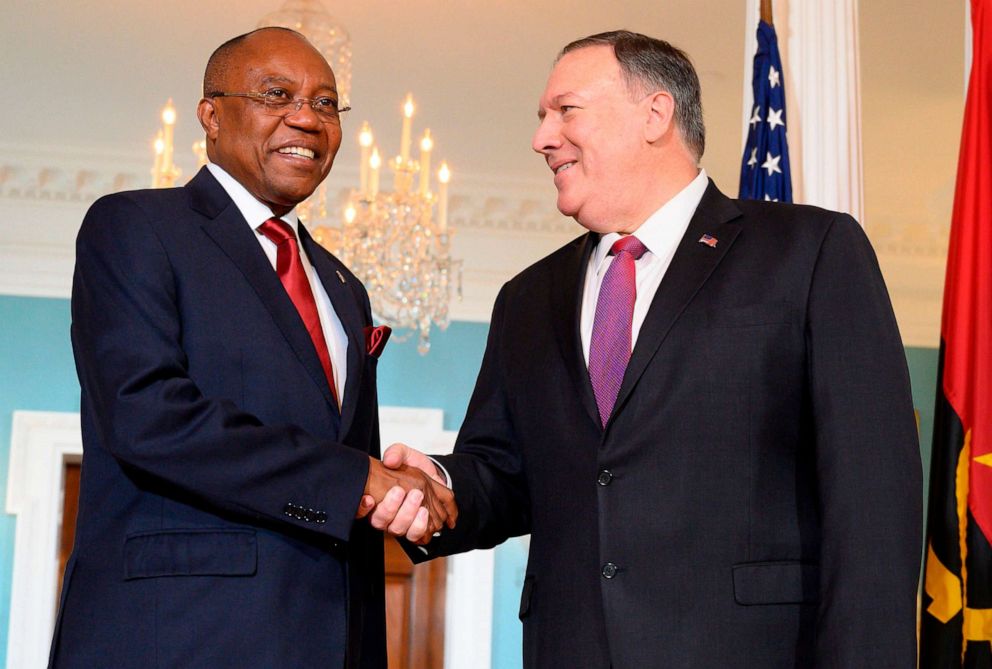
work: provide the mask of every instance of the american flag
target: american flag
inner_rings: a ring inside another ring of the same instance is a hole
[[[782,68],[774,26],[760,20],[757,31],[758,48],[754,58],[752,88],[754,94],[747,141],[742,160],[739,199],[750,199],[792,202],[792,193],[786,130],[785,99]]]

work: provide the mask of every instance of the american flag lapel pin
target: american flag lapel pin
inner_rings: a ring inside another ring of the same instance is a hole
[[[708,246],[711,248],[716,248],[718,241],[718,239],[708,234],[703,234],[698,241],[700,243]]]
[[[345,278],[340,270],[335,270],[337,275],[337,276],[342,284],[345,284],[346,282]]]

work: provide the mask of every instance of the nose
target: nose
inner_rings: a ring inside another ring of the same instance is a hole
[[[541,121],[532,139],[532,149],[537,152],[546,155],[561,146],[560,127],[559,123],[554,118],[554,113],[547,113]]]
[[[291,109],[283,118],[287,125],[311,131],[315,131],[319,130],[325,125],[313,108],[310,101],[305,99],[297,100],[298,107],[294,110]]]

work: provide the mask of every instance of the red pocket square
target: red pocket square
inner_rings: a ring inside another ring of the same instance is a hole
[[[386,325],[375,326],[366,326],[364,330],[366,349],[368,355],[379,358],[390,336],[392,331],[390,327]]]

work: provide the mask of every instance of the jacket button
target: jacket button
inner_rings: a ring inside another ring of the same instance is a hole
[[[615,577],[618,571],[618,566],[611,562],[607,562],[602,568],[601,572],[603,577],[607,579],[611,579]]]
[[[600,486],[609,486],[613,479],[613,474],[608,470],[603,470],[598,474],[597,481]]]

